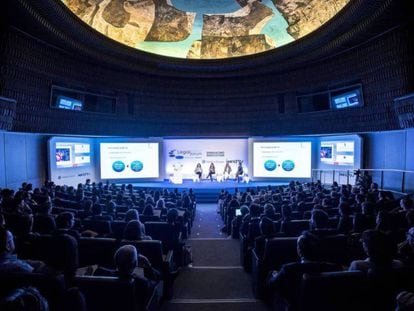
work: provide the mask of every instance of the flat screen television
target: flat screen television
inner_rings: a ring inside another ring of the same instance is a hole
[[[352,90],[343,91],[339,92],[339,91],[331,93],[331,108],[334,109],[341,109],[353,107],[363,106],[363,104],[362,93],[361,88],[356,88]]]
[[[82,111],[83,109],[83,102],[80,100],[61,95],[57,97],[57,101],[56,106],[61,109],[74,110],[78,111]]]

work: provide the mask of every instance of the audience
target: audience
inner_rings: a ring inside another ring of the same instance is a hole
[[[156,288],[159,276],[159,272],[152,268],[151,264],[147,258],[139,254],[134,246],[130,245],[124,245],[117,250],[114,256],[114,261],[116,270],[112,270],[100,267],[94,272],[94,276],[110,276],[117,277],[121,279],[134,279],[137,291],[138,302],[141,307],[146,305]],[[142,274],[138,268],[142,268],[145,272]]]
[[[368,257],[364,260],[356,260],[352,262],[349,268],[350,271],[354,270],[358,270],[366,273],[370,272],[374,273],[394,269],[401,268],[403,265],[401,261],[393,259],[396,255],[396,248],[389,236],[382,232],[377,230],[365,230],[362,235],[362,244],[365,252]]]
[[[49,309],[48,303],[46,299],[40,293],[36,288],[32,287],[25,288],[19,288],[15,290],[2,300],[0,304],[0,309],[3,311],[48,311]]]
[[[128,240],[151,240],[151,237],[146,235],[145,232],[145,226],[138,220],[132,220],[127,223],[127,224],[124,230],[123,239]]]
[[[341,267],[337,265],[329,263],[321,262],[317,260],[319,254],[318,250],[320,246],[319,238],[309,232],[305,232],[297,239],[297,251],[300,261],[286,264],[281,267],[280,271],[274,271],[270,273],[266,284],[268,293],[272,297],[276,297],[275,303],[278,308],[281,305],[287,305],[289,310],[298,310],[300,301],[299,301],[302,277],[306,273],[317,273],[341,270]]]

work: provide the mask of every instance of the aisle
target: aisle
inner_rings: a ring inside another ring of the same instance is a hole
[[[174,284],[174,293],[172,299],[162,307],[162,311],[195,310],[208,311],[212,310],[217,311],[232,310],[239,311],[256,310],[260,311],[268,310],[262,302],[254,299],[251,287],[251,276],[245,272],[240,265],[239,252],[239,241],[229,238],[219,230],[223,225],[215,204],[198,204],[197,213],[193,226],[192,236],[186,244],[191,245],[193,254],[193,264],[181,270]]]

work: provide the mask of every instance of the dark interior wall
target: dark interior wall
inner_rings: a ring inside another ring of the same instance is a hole
[[[5,187],[17,189],[21,186],[22,182],[32,183],[34,187],[40,186],[46,178],[47,174],[47,159],[46,146],[47,136],[36,134],[20,133],[0,132],[0,188]]]
[[[399,128],[392,107],[392,99],[412,92],[414,87],[412,38],[409,26],[403,23],[394,28],[354,47],[345,46],[342,53],[285,72],[271,71],[267,73],[228,77],[203,78],[162,76],[116,68],[104,63],[98,64],[93,60],[73,52],[64,51],[28,35],[13,27],[5,27],[2,32],[0,52],[0,95],[18,100],[13,131],[45,133],[60,133],[94,135],[159,136],[267,135],[359,132],[393,130]],[[301,114],[297,114],[296,95],[343,85],[350,83],[361,83],[364,91],[365,107],[348,110]],[[117,96],[118,101],[116,114],[111,115],[81,113],[51,109],[49,105],[50,89],[53,84]],[[133,106],[133,113],[128,115],[128,104]],[[269,64],[271,68],[278,64]]]

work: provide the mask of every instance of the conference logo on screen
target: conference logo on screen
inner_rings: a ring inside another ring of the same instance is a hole
[[[293,171],[295,167],[295,163],[291,160],[286,160],[284,161],[283,161],[282,165],[282,169],[288,172]]]
[[[130,166],[132,171],[137,172],[138,172],[142,171],[143,167],[143,163],[140,161],[133,161]]]
[[[198,151],[186,150],[181,150],[173,149],[168,152],[168,154],[170,158],[174,158],[178,160],[181,160],[185,158],[193,158],[198,159],[202,157],[202,152]]]
[[[116,172],[122,172],[125,168],[125,164],[121,161],[115,161],[112,165],[112,169]]]
[[[273,160],[267,160],[264,164],[264,168],[268,171],[274,171],[277,167],[277,165],[275,161]]]

